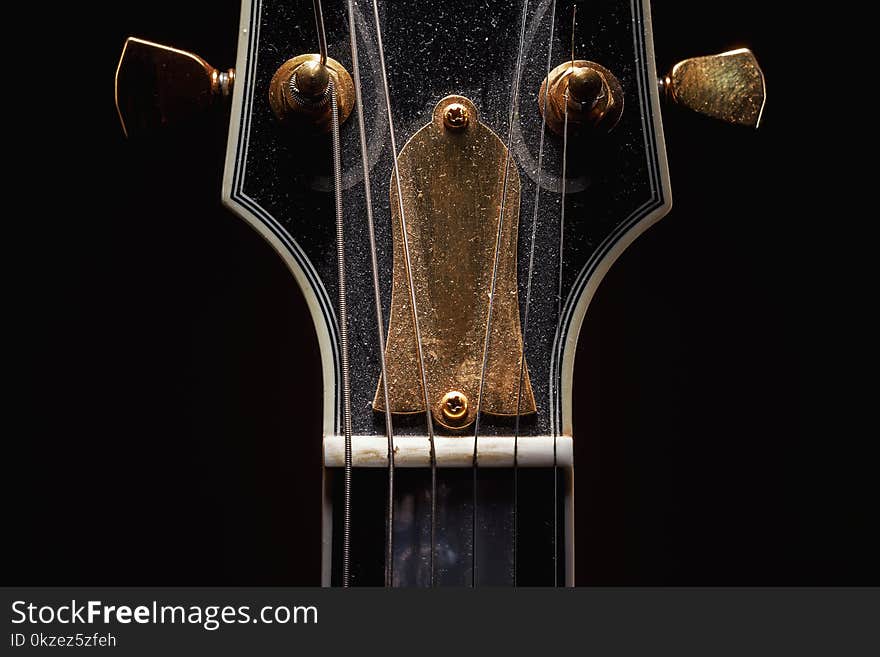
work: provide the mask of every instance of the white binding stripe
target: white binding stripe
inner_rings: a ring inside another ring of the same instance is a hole
[[[606,239],[606,243],[616,240],[590,273],[588,263],[581,272],[563,311],[570,316],[569,322],[563,320],[563,324],[568,326],[563,339],[556,335],[557,347],[552,353],[550,391],[552,408],[561,410],[561,421],[557,424],[557,416],[551,416],[551,430],[566,435],[572,435],[572,395],[574,363],[579,335],[590,303],[601,282],[618,257],[643,233],[652,225],[668,214],[672,207],[672,199],[660,106],[659,89],[655,69],[648,65],[645,72],[646,77],[645,88],[639,83],[640,94],[646,94],[652,109],[658,169],[657,191],[661,194],[662,203],[622,232],[616,231]],[[650,6],[649,0],[633,0],[632,7],[634,17],[633,30],[634,40],[643,39],[648,62],[654,62],[654,53]],[[645,130],[646,140],[651,136],[647,124]],[[555,385],[557,379],[561,384],[561,390],[557,392]],[[649,162],[652,158],[650,149],[646,143]],[[641,1],[642,11],[640,17],[637,6]],[[561,350],[561,363],[558,355]]]
[[[223,204],[249,224],[280,256],[297,282],[307,304],[315,330],[322,362],[323,393],[323,429],[325,435],[333,434],[339,424],[335,382],[340,380],[335,350],[336,340],[335,319],[329,310],[330,301],[319,276],[292,237],[264,211],[260,216],[245,203],[257,205],[242,193],[248,136],[247,130],[242,134],[242,120],[246,95],[253,91],[247,84],[253,84],[248,65],[255,69],[258,44],[261,4],[259,0],[242,0],[236,70],[239,74],[234,87],[222,195]],[[242,165],[241,177],[236,181],[236,164]],[[316,288],[325,298],[319,299]],[[276,230],[290,242],[282,240]],[[252,13],[255,9],[257,14],[252,21]],[[250,52],[252,38],[254,53]],[[270,222],[277,227],[274,231]],[[232,187],[235,181],[239,187]]]

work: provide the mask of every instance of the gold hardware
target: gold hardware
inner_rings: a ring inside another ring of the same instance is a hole
[[[687,59],[675,65],[662,82],[662,88],[668,100],[697,112],[729,123],[755,128],[759,128],[766,100],[766,87],[764,75],[753,53],[745,48],[714,55]]]
[[[320,66],[320,54],[304,54],[293,58],[283,63],[272,77],[269,92],[269,102],[272,110],[278,120],[284,125],[310,125],[322,132],[329,132],[331,127],[330,100],[327,93],[329,80],[333,79],[337,95],[337,103],[340,123],[344,122],[351,113],[354,103],[354,88],[351,76],[342,64],[332,58],[327,57],[326,66]]]
[[[294,76],[296,85],[300,92],[306,97],[310,99],[320,98],[327,90],[330,79],[329,68],[325,65],[321,65],[320,60],[308,60],[297,67],[294,71]]]
[[[459,130],[464,128],[468,125],[470,117],[467,109],[462,103],[452,103],[447,108],[444,114],[444,125],[451,130]]]
[[[548,77],[544,79],[539,90],[538,105],[544,115],[547,126],[554,132],[560,135],[564,132],[566,103],[568,107],[568,121],[570,130],[576,130],[584,125],[607,132],[616,126],[623,112],[624,98],[622,86],[612,72],[597,63],[584,60],[567,61],[553,69]]]
[[[220,71],[195,54],[130,36],[125,42],[117,68],[115,79],[115,102],[123,131],[127,137],[188,118],[211,105],[219,97],[228,97],[231,93],[235,76],[234,70]]]
[[[446,393],[441,401],[441,411],[450,426],[460,425],[461,421],[466,418],[468,409],[468,401],[467,396],[458,391],[451,391]]]
[[[412,271],[433,420],[447,429],[462,429],[475,421],[477,407],[492,415],[514,415],[517,411],[520,365],[523,354],[518,297],[516,258],[520,194],[520,180],[515,162],[509,163],[498,269],[483,401],[479,403],[480,382],[490,289],[508,150],[498,136],[481,122],[473,102],[461,96],[447,96],[436,105],[431,122],[416,132],[397,156],[402,202],[407,224]],[[406,269],[396,179],[392,173],[391,196],[394,254],[391,309],[386,354],[389,396],[392,413],[423,413],[424,407]],[[535,413],[535,403],[526,366],[519,405],[520,414]],[[466,129],[448,129],[448,119],[468,116]],[[381,379],[372,405],[379,411],[385,410]],[[446,404],[452,394],[464,401],[463,410],[454,411]]]
[[[605,82],[602,75],[594,68],[588,67],[576,67],[570,74],[568,87],[570,108],[578,110],[592,110],[605,96]]]

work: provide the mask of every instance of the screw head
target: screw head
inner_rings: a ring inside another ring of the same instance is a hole
[[[466,417],[468,409],[468,400],[465,394],[458,391],[449,391],[444,396],[441,402],[441,408],[444,418],[451,422],[456,422],[461,420]]]
[[[466,106],[460,103],[451,103],[446,109],[444,115],[444,125],[451,130],[459,130],[463,129],[469,124],[470,118],[469,112]]]

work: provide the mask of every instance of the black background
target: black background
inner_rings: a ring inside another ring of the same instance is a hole
[[[8,125],[8,141],[26,147],[10,175],[11,193],[24,207],[6,213],[10,295],[8,357],[11,388],[4,463],[5,584],[318,584],[320,555],[320,365],[315,338],[300,292],[279,259],[250,228],[219,206],[227,117],[223,112],[137,143],[124,141],[112,102],[113,75],[123,39],[133,34],[197,52],[217,67],[234,66],[239,3],[156,0],[115,5],[93,17],[82,7],[47,8],[38,46],[11,59],[25,75],[19,121]],[[856,419],[871,397],[856,375],[869,369],[855,335],[862,322],[852,287],[864,274],[845,265],[851,216],[838,200],[840,167],[819,152],[821,101],[800,87],[799,26],[789,14],[770,15],[761,1],[715,2],[656,0],[653,9],[657,64],[664,70],[681,58],[747,45],[755,50],[769,79],[766,124],[758,133],[723,126],[670,108],[663,111],[675,207],[670,215],[637,240],[612,268],[593,301],[581,335],[575,374],[577,570],[578,584],[877,584],[875,466],[868,449],[877,434]]]

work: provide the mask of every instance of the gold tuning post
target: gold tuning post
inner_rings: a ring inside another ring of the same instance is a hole
[[[124,133],[129,137],[190,117],[212,105],[217,99],[231,96],[235,74],[233,69],[221,72],[193,53],[129,36],[125,42],[116,72],[115,85],[116,106]]]
[[[292,127],[305,127],[325,133],[331,130],[331,112],[329,82],[333,81],[337,96],[339,122],[343,123],[351,113],[355,100],[353,80],[343,65],[329,56],[322,62],[321,54],[303,54],[286,61],[276,71],[270,83],[269,94],[269,104],[280,124]]]
[[[600,132],[608,132],[616,126],[622,114],[624,103],[623,89],[615,75],[608,69],[594,62],[583,60],[572,60],[559,65],[543,81],[539,90],[538,103],[547,125],[555,133],[562,135],[567,120],[570,131],[580,131],[582,127]]]
[[[661,90],[668,101],[687,108],[704,115],[733,124],[756,128],[760,125],[766,98],[765,79],[757,60],[750,50],[744,48],[714,55],[686,59],[676,64],[665,78],[661,79]]]

